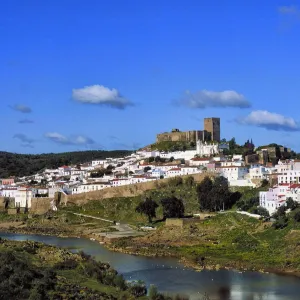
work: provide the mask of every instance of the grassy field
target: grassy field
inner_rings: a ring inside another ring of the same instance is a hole
[[[276,230],[268,223],[235,213],[221,213],[212,218],[196,224],[186,225],[182,228],[165,226],[160,228],[155,232],[144,237],[140,237],[129,240],[116,241],[114,244],[115,248],[127,249],[134,253],[146,255],[150,255],[154,253],[157,255],[170,255],[182,258],[195,266],[201,267],[202,265],[211,266],[231,267],[239,269],[245,268],[259,270],[300,271],[300,225],[290,218],[288,226],[283,229]]]

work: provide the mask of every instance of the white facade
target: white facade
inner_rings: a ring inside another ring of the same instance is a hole
[[[249,170],[249,178],[252,179],[258,179],[262,180],[267,178],[267,174],[269,174],[266,170],[266,168],[262,166],[258,166],[260,167],[251,167]]]
[[[259,193],[259,197],[260,205],[268,210],[270,215],[274,213],[280,206],[285,205],[286,200],[287,198],[286,196],[289,189],[289,185],[279,185],[269,189],[268,191],[262,192]]]
[[[201,166],[206,167],[207,165],[208,163],[209,165],[210,160],[207,158],[202,158],[194,157],[196,158],[192,158],[189,162],[189,165],[192,166]]]
[[[207,156],[212,156],[220,153],[219,152],[218,144],[208,144],[205,142],[200,141],[202,140],[198,140],[196,144],[196,152],[200,157]]]
[[[2,191],[2,196],[5,197],[10,197],[15,198],[18,191],[18,188],[12,187],[5,187],[7,188],[3,188]]]
[[[300,170],[289,170],[279,174],[278,177],[278,183],[281,184],[295,184],[300,183]]]
[[[24,208],[31,208],[31,205],[32,193],[31,189],[29,189],[25,187],[26,188],[19,188],[16,194],[15,201],[15,207]]]
[[[111,186],[109,183],[105,183],[101,182],[99,183],[94,183],[78,185],[78,186],[72,188],[72,194],[78,194],[83,193],[100,190],[107,188]]]
[[[217,172],[221,173],[220,174],[220,176],[222,176],[228,179],[229,180],[227,181],[244,179],[246,174],[248,174],[248,168],[244,167],[234,166],[230,166],[226,167],[221,167],[217,168]]]

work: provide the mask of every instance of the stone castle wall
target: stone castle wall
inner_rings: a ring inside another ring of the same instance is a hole
[[[61,205],[68,203],[79,205],[85,204],[89,201],[94,200],[101,200],[106,198],[123,197],[131,197],[138,196],[142,194],[146,191],[151,190],[158,188],[158,185],[169,183],[168,182],[169,179],[160,179],[162,180],[152,181],[148,182],[122,186],[116,187],[112,187],[101,190],[88,192],[89,193],[84,193],[72,195],[61,195],[61,199],[60,204]],[[208,173],[200,173],[198,174],[194,174],[183,176],[182,175],[183,179],[189,176],[193,176],[196,182],[201,182],[207,175],[212,177],[216,175]]]

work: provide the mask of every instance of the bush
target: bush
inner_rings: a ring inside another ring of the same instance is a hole
[[[272,224],[272,228],[273,227],[276,229],[281,229],[285,228],[288,224],[288,218],[285,216],[281,216]]]
[[[138,297],[145,296],[147,293],[147,289],[144,282],[140,281],[133,281],[128,283],[128,290],[133,296]]]
[[[67,259],[67,260],[60,262],[55,265],[55,268],[59,270],[71,270],[77,268],[78,264],[78,262],[73,259]]]
[[[300,222],[300,211],[297,211],[294,215],[294,219],[296,222]]]
[[[149,289],[149,293],[148,295],[150,300],[156,300],[158,296],[158,294],[157,287],[154,285],[150,285]]]

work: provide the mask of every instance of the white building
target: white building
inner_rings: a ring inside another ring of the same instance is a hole
[[[222,167],[223,166],[216,168],[217,172],[219,172],[220,176],[222,176],[228,179],[229,183],[232,180],[237,180],[244,179],[246,174],[248,174],[248,168],[244,167],[236,166],[232,166]]]
[[[261,179],[259,180],[267,179],[267,174],[269,174],[269,173],[264,166],[261,166],[257,167],[251,167],[249,170],[249,178],[252,179]]]
[[[107,182],[93,182],[95,183],[91,183],[83,184],[79,185],[72,188],[72,194],[78,194],[83,193],[100,190],[110,187],[111,187],[111,184]]]
[[[286,196],[290,186],[289,184],[282,184],[284,185],[279,185],[269,189],[268,191],[260,192],[259,195],[260,206],[264,207],[268,210],[270,215],[274,213],[280,206],[285,205],[285,203],[287,198]]]
[[[209,158],[205,158],[196,157],[192,158],[189,162],[189,165],[192,166],[201,166],[205,167],[209,164],[210,160]]]
[[[197,140],[196,147],[196,152],[200,157],[207,156],[209,157],[220,153],[219,152],[218,144],[207,144],[207,142],[202,142],[201,140]]]
[[[15,207],[22,208],[31,208],[31,206],[32,192],[30,188],[24,187],[19,187],[17,193],[16,192],[15,203]]]
[[[278,176],[278,183],[281,184],[295,184],[300,183],[300,170],[288,170],[281,173],[279,173]]]

